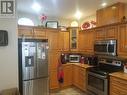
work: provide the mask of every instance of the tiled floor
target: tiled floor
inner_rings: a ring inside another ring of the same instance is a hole
[[[68,89],[64,89],[57,92],[51,93],[49,94],[52,95],[88,95],[86,94],[80,90],[76,88],[66,88]]]

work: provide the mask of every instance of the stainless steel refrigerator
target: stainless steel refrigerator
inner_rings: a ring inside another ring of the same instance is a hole
[[[24,39],[20,39],[18,40],[19,62],[19,88],[21,95],[49,95],[49,87],[48,70],[48,45],[47,40],[38,40],[28,39],[22,40]]]

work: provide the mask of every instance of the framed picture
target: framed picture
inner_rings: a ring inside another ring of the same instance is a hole
[[[58,21],[47,21],[46,23],[46,27],[49,28],[58,28]]]

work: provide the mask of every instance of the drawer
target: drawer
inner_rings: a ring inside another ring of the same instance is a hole
[[[123,89],[127,90],[127,81],[117,78],[113,77],[111,77],[111,84],[115,85]]]
[[[111,93],[112,93],[113,91],[114,95],[127,95],[127,90],[121,88],[115,85],[111,84]],[[111,94],[111,95],[112,95],[113,94]]]

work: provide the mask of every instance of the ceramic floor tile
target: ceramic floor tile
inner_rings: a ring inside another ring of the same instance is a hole
[[[76,88],[68,88],[54,93],[49,94],[51,95],[87,95],[87,94]]]

